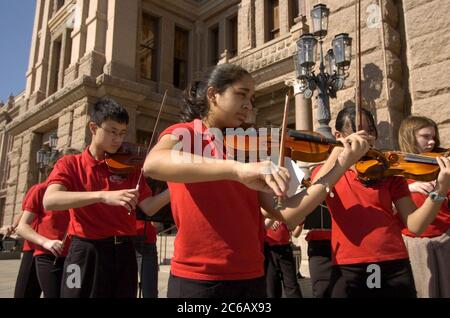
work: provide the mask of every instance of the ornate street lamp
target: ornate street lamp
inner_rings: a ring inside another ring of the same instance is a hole
[[[305,98],[311,98],[315,89],[318,89],[318,96],[317,119],[319,123],[317,131],[327,137],[332,138],[331,129],[328,125],[331,119],[329,101],[330,97],[335,98],[337,91],[343,88],[345,79],[351,62],[351,48],[352,40],[347,33],[338,34],[332,41],[332,48],[328,50],[326,55],[323,54],[323,39],[327,34],[329,11],[325,4],[316,4],[311,11],[311,15],[313,28],[313,34],[306,34],[301,36],[297,42],[297,53],[294,58],[297,79],[300,81],[300,91],[304,94]],[[316,75],[313,70],[315,65],[317,42],[319,42],[320,52],[320,60],[319,73]],[[318,41],[315,37],[319,37]]]
[[[56,133],[54,133],[49,136],[49,145],[51,149],[55,149],[57,146],[58,137],[57,137]]]
[[[311,11],[312,24],[313,32],[314,36],[316,36],[322,39],[323,38],[327,35],[328,21],[329,13],[329,9],[323,4],[316,4]]]
[[[39,181],[42,181],[41,177],[44,170],[48,165],[51,159],[58,154],[58,150],[56,150],[56,149],[58,138],[55,132],[49,136],[48,145],[48,147],[46,146],[41,147],[37,152],[36,159],[36,163],[38,164],[39,172]]]
[[[44,163],[46,159],[45,158],[47,154],[47,151],[43,148],[41,148],[37,153],[37,157],[36,161],[39,166],[39,169],[43,169],[44,167]]]

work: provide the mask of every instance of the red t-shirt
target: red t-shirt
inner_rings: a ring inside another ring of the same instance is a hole
[[[175,240],[175,249],[171,264],[171,272],[176,276],[192,279],[205,280],[238,280],[258,278],[264,276],[263,253],[264,225],[257,192],[238,182],[224,181],[188,183],[167,182],[171,195],[171,204],[174,220],[178,228],[178,233]],[[205,132],[206,128],[199,119],[192,122],[176,124],[165,130],[160,137],[171,134],[182,141],[184,151],[193,153],[195,149],[202,151],[209,145],[214,153],[216,145],[214,139]]]
[[[327,197],[326,202],[332,217],[332,254],[333,262],[338,265],[378,262],[408,258],[408,254],[400,232],[404,226],[400,216],[393,213],[393,202],[410,194],[406,181],[401,177],[389,177],[372,186],[366,186],[357,179],[357,174],[349,169],[340,179],[332,190],[334,194],[333,198]],[[320,168],[318,167],[314,170],[312,179],[316,175]]]
[[[290,243],[290,239],[291,235],[285,223],[280,223],[280,226],[275,230],[271,227],[267,229],[266,230],[266,234],[265,241],[270,245],[268,246],[281,245],[287,245]]]
[[[22,251],[23,252],[33,251],[36,247],[34,243],[27,241],[29,240],[24,240]],[[34,185],[29,188],[22,201],[22,212],[24,209],[24,203],[29,200],[30,200],[29,197],[32,196],[36,185]],[[39,220],[38,217],[35,217],[30,225],[30,226],[33,230],[37,231],[38,223]]]
[[[64,156],[57,162],[47,181],[48,185],[55,184],[60,184],[66,187],[68,191],[78,192],[95,191],[113,191],[127,189],[135,189],[138,180],[140,172],[134,172],[124,176],[116,175],[109,171],[104,160],[95,160],[89,152],[89,146],[81,154]],[[73,235],[89,239],[100,239],[113,236],[132,236],[136,235],[136,224],[135,211],[128,215],[128,210],[121,206],[114,206],[101,203],[96,203],[81,208],[69,209],[70,213],[70,218],[69,235]],[[139,202],[151,195],[151,191],[144,178],[141,178],[139,190]]]
[[[448,202],[444,201],[442,204],[441,208],[435,219],[426,229],[419,237],[436,237],[441,235],[447,232],[450,227],[450,210]],[[418,207],[422,206],[428,196],[417,192],[412,192],[411,194],[413,200]],[[408,231],[409,230],[405,227],[402,232],[405,235],[412,237],[417,237],[416,235]],[[414,183],[414,180],[408,180],[408,184]],[[448,199],[450,199],[450,190],[447,195]]]
[[[147,243],[151,244],[156,243],[157,239],[157,234],[156,229],[152,224],[150,221],[138,220],[136,220],[136,224],[137,234],[139,236],[145,236],[145,243]]]
[[[306,241],[312,241],[327,240],[331,240],[331,229],[311,229],[307,234],[305,238]]]
[[[35,219],[39,220],[36,232],[45,237],[52,240],[64,240],[66,235],[70,219],[69,212],[67,211],[49,211],[44,209],[43,204],[43,197],[47,188],[46,183],[42,183],[35,185],[32,192],[23,203],[23,209],[35,214]],[[50,254],[52,253],[36,243],[35,248],[34,256],[45,254]],[[64,242],[64,249],[60,256],[64,258],[67,254],[68,249],[70,245],[70,239],[68,236]]]

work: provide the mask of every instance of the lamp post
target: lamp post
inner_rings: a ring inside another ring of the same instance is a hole
[[[46,167],[47,167],[50,161],[51,160],[58,154],[58,150],[56,150],[58,138],[55,132],[49,136],[48,145],[49,146],[44,146],[40,148],[37,152],[36,161],[38,165],[39,173],[39,182],[42,182],[42,176]]]
[[[311,11],[313,34],[303,34],[297,42],[297,52],[294,56],[294,61],[296,72],[296,77],[299,81],[300,91],[304,94],[305,98],[311,98],[315,89],[318,89],[317,101],[318,105],[317,112],[317,119],[319,123],[317,131],[327,137],[333,138],[329,124],[331,117],[330,111],[329,98],[335,98],[337,91],[343,88],[345,78],[348,76],[347,71],[351,62],[351,45],[352,39],[348,34],[344,33],[336,35],[332,41],[332,47],[328,50],[326,55],[323,54],[323,40],[327,33],[329,10],[324,4],[316,4]],[[317,49],[317,43],[319,43],[320,60],[319,73],[316,75],[313,69],[316,63]]]

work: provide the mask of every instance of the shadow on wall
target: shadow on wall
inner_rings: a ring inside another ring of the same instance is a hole
[[[378,135],[378,139],[376,143],[376,147],[381,148],[390,148],[396,143],[392,141],[391,135],[392,135],[393,124],[386,121],[378,121],[377,116],[377,99],[380,98],[383,85],[383,74],[380,68],[375,63],[370,63],[363,66],[362,92],[362,106],[372,113],[377,124]],[[344,107],[355,106],[355,100],[347,100],[343,105]]]

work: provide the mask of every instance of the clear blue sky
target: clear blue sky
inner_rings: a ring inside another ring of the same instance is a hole
[[[30,49],[35,7],[35,0],[0,0],[0,100],[7,101],[9,94],[17,95],[25,89],[25,77],[28,66],[29,54]]]

